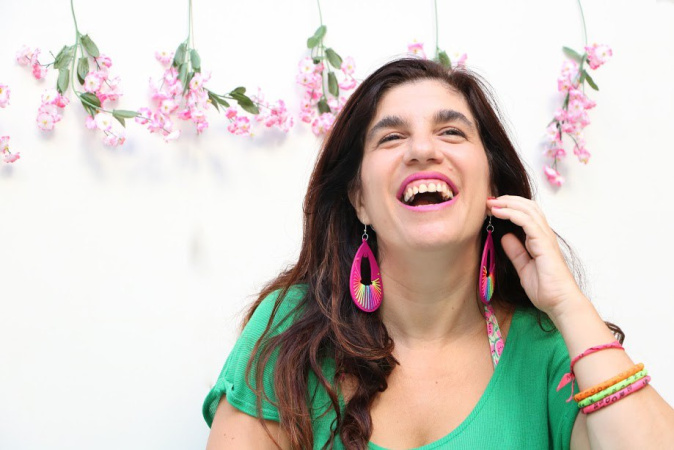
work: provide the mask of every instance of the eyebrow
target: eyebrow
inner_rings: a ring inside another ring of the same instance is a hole
[[[462,113],[458,111],[449,109],[444,109],[436,112],[433,119],[434,123],[437,124],[447,122],[458,121],[462,122],[472,130],[476,130],[474,124]],[[378,121],[366,135],[366,141],[371,140],[375,133],[379,130],[384,128],[409,127],[409,122],[398,116],[386,116],[379,121]]]

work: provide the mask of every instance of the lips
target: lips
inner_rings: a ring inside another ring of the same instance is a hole
[[[409,176],[401,183],[396,196],[401,203],[408,208],[417,209],[436,209],[453,202],[453,200],[458,194],[458,190],[453,182],[445,175],[439,172],[418,172]],[[409,203],[416,200],[417,196],[424,196],[431,195],[434,199],[434,203],[413,206]]]

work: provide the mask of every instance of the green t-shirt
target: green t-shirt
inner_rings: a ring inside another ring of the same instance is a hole
[[[416,449],[423,450],[451,448],[464,449],[568,449],[572,429],[578,410],[575,402],[565,402],[570,393],[568,387],[557,393],[556,386],[569,367],[568,351],[559,332],[546,332],[538,325],[535,309],[517,309],[513,317],[502,356],[486,389],[472,411],[460,425],[443,438]],[[256,416],[256,397],[245,382],[245,371],[255,343],[266,327],[277,296],[273,293],[261,303],[234,346],[215,385],[208,394],[203,405],[203,416],[210,427],[222,394],[236,408],[252,416]],[[329,404],[328,395],[322,387],[317,388],[315,376],[309,376],[309,390],[314,393],[311,407],[313,420],[314,448],[320,450],[329,439],[330,427],[335,417],[334,411],[324,414]],[[304,293],[302,287],[290,290],[280,307],[273,323],[274,334],[282,332],[291,324],[294,309]],[[272,371],[278,354],[274,353],[264,370],[264,387],[270,398],[275,401]],[[279,421],[279,412],[272,404],[262,401],[262,416],[268,420]],[[327,380],[334,379],[334,361],[326,360],[322,365]],[[337,436],[335,449],[343,449],[341,442]],[[369,443],[369,449],[383,449],[373,443]],[[339,404],[344,407],[342,397]]]

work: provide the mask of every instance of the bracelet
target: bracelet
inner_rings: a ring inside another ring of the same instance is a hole
[[[639,380],[616,393],[588,406],[581,409],[584,414],[589,414],[595,412],[604,407],[623,399],[625,397],[643,388],[648,385],[651,379],[650,375]]]
[[[641,371],[620,382],[609,387],[596,394],[586,398],[577,403],[579,408],[583,408],[599,401],[610,395],[643,378],[649,373],[645,369]]]
[[[579,393],[574,396],[574,399],[577,403],[586,398],[602,391],[618,383],[643,370],[644,368],[643,363],[639,363],[634,366],[630,369],[626,371],[620,373],[612,378],[583,391]]]
[[[613,348],[625,350],[622,346],[617,340],[608,344],[604,344],[588,348],[588,349],[583,352],[572,359],[570,365],[570,371],[563,376],[558,385],[557,390],[558,391],[563,387],[570,382],[571,384],[571,396],[567,400],[568,403],[574,397],[574,385],[575,375],[573,369],[576,363],[582,358],[591,354],[599,351]]]

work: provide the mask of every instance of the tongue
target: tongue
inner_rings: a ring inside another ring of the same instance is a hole
[[[420,193],[415,196],[411,206],[420,206],[440,203],[440,199],[436,193]]]

